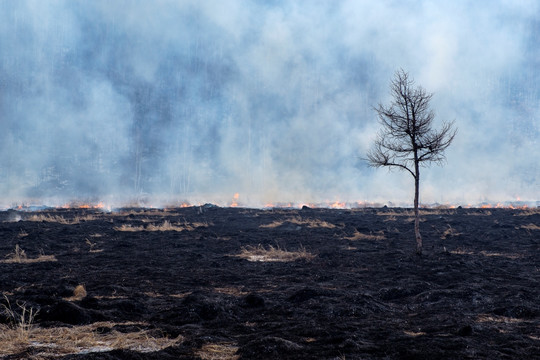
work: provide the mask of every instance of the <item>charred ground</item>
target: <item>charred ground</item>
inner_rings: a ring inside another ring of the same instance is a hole
[[[123,209],[113,213],[79,209],[54,209],[35,212],[0,212],[0,290],[2,294],[0,355],[7,359],[179,359],[275,358],[322,359],[341,359],[528,358],[540,354],[540,259],[540,210],[481,209],[423,210],[421,226],[426,254],[421,257],[414,255],[413,217],[411,210],[386,208],[342,210],[316,209],[288,210],[262,210],[207,206],[165,210]],[[33,318],[33,326],[24,326],[30,310],[39,312]]]

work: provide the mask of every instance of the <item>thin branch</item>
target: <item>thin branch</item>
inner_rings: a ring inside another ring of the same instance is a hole
[[[414,82],[404,70],[400,69],[396,73],[390,85],[390,91],[394,100],[387,106],[380,104],[373,108],[377,113],[382,129],[377,136],[373,147],[368,154],[367,160],[371,166],[378,167],[386,166],[404,169],[416,178],[416,172],[411,170],[415,167],[415,161],[424,166],[433,162],[441,164],[446,158],[443,153],[453,141],[456,134],[453,122],[443,124],[442,128],[438,131],[433,129],[433,123],[435,116],[429,105],[433,95],[419,86],[415,86]]]

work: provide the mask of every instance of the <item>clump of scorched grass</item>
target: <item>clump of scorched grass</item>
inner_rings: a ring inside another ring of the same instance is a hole
[[[4,295],[4,303],[0,312],[0,314],[8,321],[8,325],[0,325],[0,345],[0,351],[2,348],[18,350],[28,345],[30,340],[30,337],[34,327],[34,320],[39,310],[29,307],[24,303],[16,302],[17,307],[13,307],[7,296]],[[1,350],[0,355],[2,354]]]
[[[115,325],[132,325],[144,328],[149,324],[131,322],[123,323],[97,322],[89,325],[68,327],[59,327],[45,328],[35,327],[24,334],[24,338],[20,340],[17,328],[0,328],[0,358],[4,355],[11,355],[31,350],[37,358],[56,358],[63,355],[97,353],[108,351],[124,349],[134,351],[140,354],[156,352],[182,342],[184,338],[180,335],[174,338],[156,336],[151,331],[142,329],[139,331],[126,333],[115,330]],[[98,330],[104,328],[110,329],[103,333]]]
[[[295,261],[300,259],[311,260],[316,256],[309,252],[302,246],[297,251],[288,251],[277,246],[268,245],[268,248],[260,244],[256,246],[249,245],[244,247],[243,246],[240,254],[235,256],[246,259],[249,261],[270,262],[284,262]]]
[[[6,256],[6,258],[0,261],[0,263],[35,263],[40,262],[57,261],[54,255],[46,255],[42,253],[36,258],[29,258],[24,250],[17,244],[16,245],[14,251]]]
[[[201,222],[189,223],[185,222],[182,224],[174,224],[167,220],[160,224],[149,224],[145,227],[141,225],[142,226],[133,226],[129,224],[124,224],[119,227],[114,227],[114,230],[119,231],[129,232],[150,231],[174,231],[178,232],[185,231],[192,231],[199,227],[208,227],[210,224]]]
[[[258,227],[263,228],[275,228],[283,225],[286,223],[297,224],[295,225],[305,226],[309,228],[325,228],[332,229],[336,227],[334,224],[324,221],[317,219],[305,219],[301,217],[297,216],[298,217],[292,217],[288,219],[279,221],[274,221],[268,224],[263,224]]]
[[[385,238],[384,234],[382,231],[374,234],[373,233],[367,234],[361,233],[357,230],[355,230],[355,232],[351,235],[353,236],[345,237],[345,239],[353,241],[360,240],[384,240]]]
[[[94,215],[77,216],[71,219],[63,217],[64,216],[45,214],[34,214],[24,219],[27,221],[38,222],[50,222],[62,224],[67,225],[71,225],[78,224],[85,221],[90,221],[98,219]]]

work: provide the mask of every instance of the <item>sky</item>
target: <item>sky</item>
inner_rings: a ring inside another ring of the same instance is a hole
[[[0,0],[0,206],[28,202],[55,205],[68,201],[138,202],[157,206],[177,202],[227,204],[234,200],[245,206],[284,203],[358,202],[411,205],[414,192],[413,178],[406,172],[370,168],[364,159],[380,127],[373,106],[390,103],[389,85],[396,70],[402,68],[433,96],[431,103],[437,128],[442,121],[454,121],[459,133],[446,151],[447,163],[420,169],[420,203],[469,204],[540,200],[540,3],[534,0],[454,1],[368,1],[158,0],[154,1],[102,0]]]

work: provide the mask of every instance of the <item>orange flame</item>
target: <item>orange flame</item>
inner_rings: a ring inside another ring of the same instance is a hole
[[[230,207],[237,207],[238,205],[239,193],[235,193],[233,197],[233,200],[231,204],[230,203]]]
[[[341,202],[337,201],[329,205],[331,209],[332,208],[336,209],[334,208],[342,209],[346,207],[346,203],[345,202]]]

